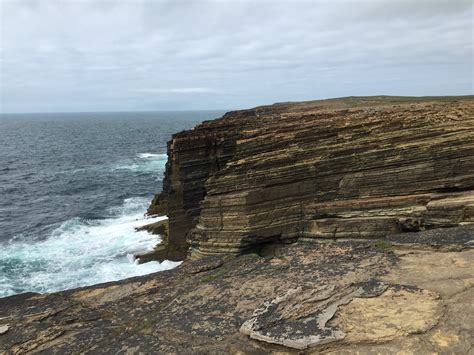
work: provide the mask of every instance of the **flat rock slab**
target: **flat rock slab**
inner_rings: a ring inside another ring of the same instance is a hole
[[[206,258],[199,259],[191,263],[186,264],[183,268],[187,273],[191,274],[195,274],[216,269],[220,267],[224,264],[224,262],[223,258],[215,257],[204,257]]]
[[[286,294],[279,296],[270,302],[266,301],[263,306],[255,311],[253,317],[242,325],[240,331],[254,339],[301,350],[343,339],[347,336],[339,327],[328,324],[341,306],[349,303],[358,297],[375,297],[384,292],[388,286],[375,280],[370,280],[366,282],[345,284],[340,282],[318,288],[306,288],[301,287],[288,290]]]
[[[0,335],[2,335],[8,332],[9,328],[9,326],[7,325],[0,325]]]
[[[388,236],[386,240],[399,245],[408,245],[412,246],[417,245],[448,249],[450,248],[474,248],[474,224],[469,224],[455,227],[426,230],[414,233],[402,233]]]
[[[342,306],[333,322],[346,332],[346,341],[355,342],[364,342],[385,341],[410,335],[424,333],[438,323],[441,313],[441,303],[437,294],[431,291],[406,286],[392,285],[379,297],[365,298],[354,298],[349,304]]]

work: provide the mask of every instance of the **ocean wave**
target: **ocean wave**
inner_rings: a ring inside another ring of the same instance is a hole
[[[80,174],[90,172],[101,172],[99,173],[107,172],[126,171],[142,173],[151,173],[161,179],[166,167],[167,158],[167,154],[147,153],[139,153],[131,158],[123,158],[115,162],[110,163],[106,165],[96,165],[77,168],[73,170],[60,172],[60,174],[65,174],[69,175]],[[52,178],[56,179],[59,177],[55,176]]]
[[[63,223],[51,233],[47,239],[33,242],[20,239],[11,240],[0,248],[0,297],[25,292],[51,292],[122,279],[168,269],[175,267],[180,263],[169,261],[139,264],[134,261],[133,254],[150,250],[161,241],[159,236],[150,234],[144,231],[136,232],[134,228],[158,221],[167,217],[146,218],[143,214],[149,202],[147,198],[129,198],[120,206],[110,208],[107,212],[113,217],[102,219],[89,219],[73,218]]]
[[[138,153],[135,158],[131,159],[124,160],[112,167],[113,171],[126,170],[139,173],[154,173],[157,178],[161,179],[165,170],[167,159],[167,154],[143,153]]]
[[[138,153],[137,156],[138,158],[145,159],[157,159],[155,158],[162,159],[167,159],[167,154],[163,154],[147,153]]]

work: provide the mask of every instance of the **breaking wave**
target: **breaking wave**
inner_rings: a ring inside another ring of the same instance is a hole
[[[108,213],[111,217],[100,219],[89,219],[74,218],[66,221],[53,230],[50,236],[43,240],[32,241],[16,238],[0,245],[0,297],[25,292],[51,292],[132,277],[169,269],[178,266],[179,262],[168,261],[139,264],[133,259],[133,254],[150,250],[161,240],[159,236],[150,234],[145,231],[136,232],[135,228],[146,224],[155,222],[167,217],[145,218],[144,213],[149,203],[149,198],[129,198],[120,206],[109,208]]]
[[[138,153],[133,159],[128,159],[120,162],[113,167],[113,171],[120,170],[126,170],[139,173],[153,173],[156,177],[161,179],[164,172],[167,160],[167,154],[142,153]]]

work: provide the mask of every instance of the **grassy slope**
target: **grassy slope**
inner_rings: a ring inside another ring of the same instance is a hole
[[[340,109],[360,107],[373,107],[389,105],[412,104],[427,102],[442,102],[465,101],[469,101],[474,100],[474,95],[454,96],[392,96],[380,95],[378,96],[354,96],[319,100],[315,100],[299,102],[284,102],[266,106],[261,106],[257,109],[265,110],[290,111],[296,111],[319,108],[320,109]]]

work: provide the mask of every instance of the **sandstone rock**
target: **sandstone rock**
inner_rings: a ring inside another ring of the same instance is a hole
[[[149,224],[136,228],[136,231],[146,231],[153,234],[157,234],[161,235],[163,239],[167,240],[168,238],[168,220],[162,220],[157,222]]]
[[[141,253],[136,254],[135,256],[137,259],[139,264],[144,263],[151,261],[157,261],[162,262],[165,260],[178,261],[182,261],[186,256],[188,250],[186,246],[177,245],[170,243],[169,244],[166,240],[156,246],[152,251]]]
[[[224,264],[224,260],[222,258],[216,257],[207,257],[188,264],[183,267],[183,268],[187,273],[191,274],[195,274],[216,269],[220,267]]]
[[[451,226],[474,222],[474,99],[470,97],[436,98],[408,98],[368,97],[280,104],[227,113],[219,119],[202,123],[192,130],[175,134],[168,145],[168,160],[162,193],[157,196],[150,207],[150,214],[159,211],[169,216],[169,244],[190,245],[192,257],[219,254],[240,253],[264,243],[298,238],[318,240],[381,238],[395,233]]]
[[[8,332],[9,328],[9,326],[7,325],[0,325],[0,335],[2,335]]]
[[[405,246],[410,246],[410,248],[414,248],[418,247],[423,248],[433,248],[448,251],[460,250],[474,247],[473,241],[474,233],[471,225],[462,225],[455,228],[447,228],[427,230],[416,233],[410,233],[396,234],[388,236],[387,240],[394,245]]]
[[[333,285],[310,289],[297,288],[288,290],[286,294],[276,298],[255,311],[253,317],[241,326],[240,331],[254,339],[285,346],[301,350],[343,339],[347,334],[337,327],[328,324],[338,310],[341,305],[346,305],[356,297],[372,297],[377,296],[386,290],[387,286],[374,280],[368,282],[350,285],[346,288]]]
[[[405,337],[411,334],[419,334],[427,332],[437,324],[441,315],[441,303],[438,296],[435,292],[404,286],[392,286],[379,297],[365,298],[354,298],[349,304],[342,306],[334,322],[346,333],[346,342],[386,342],[395,338]]]
[[[165,260],[180,261],[185,258],[188,250],[186,244],[173,243],[169,241],[169,224],[168,220],[163,220],[156,222],[136,228],[137,231],[147,231],[153,234],[157,234],[161,236],[162,241],[151,251],[135,254],[134,256],[139,263],[145,263],[151,261],[157,261],[161,262]]]

